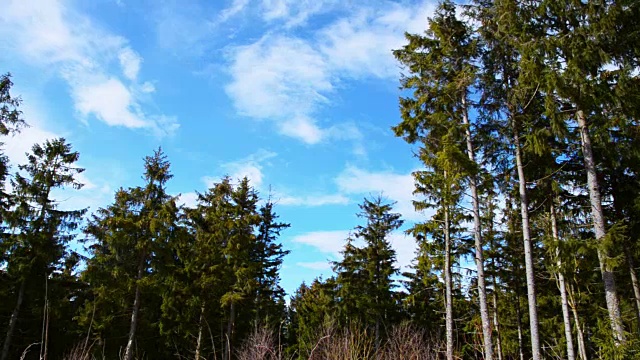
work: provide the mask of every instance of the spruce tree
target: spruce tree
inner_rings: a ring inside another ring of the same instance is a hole
[[[6,215],[5,220],[8,230],[2,243],[4,256],[7,265],[6,272],[16,290],[14,301],[15,305],[10,317],[0,358],[6,360],[11,354],[12,340],[24,301],[30,306],[35,306],[36,299],[44,299],[44,316],[42,333],[24,334],[24,338],[35,338],[48,332],[49,324],[46,320],[49,315],[50,303],[46,289],[48,281],[53,272],[62,268],[69,242],[75,237],[74,232],[86,210],[62,210],[58,201],[53,198],[52,191],[63,188],[81,189],[82,184],[77,181],[77,176],[85,170],[74,165],[80,158],[64,138],[46,141],[43,145],[35,144],[31,153],[27,155],[27,163],[19,166],[20,171],[11,180],[13,191],[11,212]],[[40,341],[42,358],[47,356],[47,338]]]
[[[102,342],[106,335],[128,333],[123,356],[125,360],[133,359],[136,346],[136,338],[139,333],[144,299],[154,303],[160,303],[160,298],[153,292],[161,283],[162,268],[165,264],[169,247],[176,230],[178,219],[178,208],[173,197],[169,196],[166,191],[166,183],[171,178],[170,165],[160,148],[153,155],[145,157],[144,186],[117,190],[113,204],[100,210],[93,216],[85,230],[91,242],[92,257],[87,261],[87,268],[83,274],[84,280],[91,284],[92,300],[86,303],[80,320],[87,325],[92,324]],[[124,311],[131,318],[127,323],[118,321],[113,315]],[[147,312],[145,321],[156,321],[153,317],[159,315],[156,309]],[[114,346],[110,349],[116,354],[118,347]],[[98,312],[93,314],[94,306]]]

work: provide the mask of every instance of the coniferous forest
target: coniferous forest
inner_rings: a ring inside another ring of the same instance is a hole
[[[61,189],[81,189],[79,155],[63,137],[34,145],[23,164],[15,164],[4,155],[0,157],[0,310],[1,360],[20,359],[345,359],[639,359],[640,350],[640,3],[636,0],[475,0],[463,6],[444,0],[427,22],[424,34],[406,34],[406,44],[393,52],[400,67],[399,118],[389,132],[411,145],[422,166],[415,172],[414,207],[431,215],[416,223],[407,224],[383,195],[364,199],[360,205],[359,223],[344,242],[341,259],[333,263],[333,275],[304,283],[291,295],[279,286],[281,264],[289,252],[279,238],[292,224],[278,217],[276,203],[266,194],[259,194],[248,179],[223,178],[199,192],[196,207],[183,206],[166,189],[173,176],[170,159],[158,148],[140,163],[141,182],[115,190],[111,203],[90,213],[85,209],[62,209],[54,194]],[[30,120],[22,117],[20,95],[12,92],[13,79],[8,72],[0,78],[0,135],[17,137]],[[411,271],[401,273],[388,236],[402,228],[418,242]]]

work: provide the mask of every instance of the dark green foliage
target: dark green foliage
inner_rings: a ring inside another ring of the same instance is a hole
[[[568,313],[576,358],[631,359],[639,357],[640,309],[640,179],[640,2],[632,0],[558,1],[476,0],[465,6],[442,0],[423,34],[406,34],[406,44],[393,52],[405,72],[401,78],[400,119],[392,131],[413,146],[422,167],[415,170],[414,207],[426,217],[407,227],[419,246],[410,270],[400,274],[390,239],[404,222],[382,198],[365,199],[360,206],[362,222],[348,238],[331,277],[302,284],[286,303],[279,275],[286,254],[279,237],[290,224],[281,222],[269,197],[263,200],[248,179],[223,178],[199,195],[194,209],[178,205],[166,188],[172,176],[166,155],[160,150],[145,158],[143,184],[117,189],[111,204],[93,213],[80,230],[85,210],[62,208],[53,195],[61,188],[80,189],[78,155],[63,138],[37,145],[11,176],[8,158],[0,151],[0,325],[3,344],[2,360],[18,358],[33,343],[27,358],[59,359],[75,345],[99,358],[149,358],[234,359],[261,333],[271,333],[289,358],[328,356],[343,345],[360,354],[400,346],[391,329],[405,321],[447,346],[449,358],[483,359],[483,333],[492,332],[494,358],[530,358],[536,351],[530,336],[538,327],[542,358],[566,358],[568,354],[564,316]],[[17,136],[24,125],[19,98],[12,95],[12,77],[0,75],[0,136]],[[473,268],[472,243],[475,234],[484,252],[484,277],[491,329],[486,331],[487,317],[480,317],[481,277]],[[601,269],[614,275],[623,337],[611,325],[611,299]],[[474,215],[471,190],[474,186],[479,196],[480,228],[470,225]],[[604,232],[595,225],[594,194],[600,194]],[[82,256],[72,244],[83,229],[87,251]],[[563,314],[559,275],[564,277],[568,311]],[[534,308],[529,284],[532,270],[536,286]],[[588,135],[592,155],[584,144]],[[537,310],[538,324],[530,323]]]

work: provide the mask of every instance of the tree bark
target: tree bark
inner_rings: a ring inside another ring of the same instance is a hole
[[[8,358],[9,352],[11,345],[12,338],[18,318],[20,309],[24,298],[25,286],[25,280],[22,280],[19,290],[16,305],[11,315],[4,343],[0,360],[7,360]]]
[[[567,297],[566,284],[562,267],[562,261],[560,251],[560,244],[554,200],[551,198],[550,212],[552,232],[553,239],[556,247],[556,261],[558,268],[557,274],[558,286],[561,296],[561,303],[567,350],[567,360],[575,360],[575,353],[572,334],[568,302]]]
[[[227,330],[226,339],[224,339],[226,344],[225,349],[225,360],[231,360],[232,356],[232,344],[234,327],[235,317],[235,305],[232,301],[230,307],[230,313],[229,320],[227,326]]]
[[[582,148],[585,167],[587,174],[587,182],[591,207],[592,218],[596,240],[599,243],[603,240],[606,234],[604,213],[602,207],[601,196],[595,166],[595,160],[593,155],[591,141],[585,116],[583,110],[577,110],[577,119],[580,131]],[[617,345],[625,343],[625,338],[619,301],[617,293],[614,273],[607,262],[609,255],[607,250],[599,246],[598,249],[598,255],[605,292],[605,296],[609,318],[614,340]]]
[[[573,294],[572,287],[569,285],[567,295],[568,293],[570,307],[573,314],[575,326],[577,337],[578,347],[578,351],[579,355],[582,360],[587,360],[588,358],[586,352],[586,347],[584,339],[584,329],[582,328],[577,310],[577,305]]]
[[[517,300],[516,308],[517,322],[518,345],[518,347],[520,360],[525,360],[524,355],[524,344],[523,339],[522,322],[522,318],[520,308],[520,296],[516,294]],[[516,293],[518,293],[518,289],[516,289]]]
[[[498,360],[502,360],[503,359],[502,352],[502,348],[500,328],[498,315],[497,302],[497,297],[495,287],[496,282],[495,281],[495,276],[494,279],[494,284],[493,303],[494,311],[493,315],[494,319],[494,323],[496,334],[496,340],[497,354]]]
[[[140,305],[141,299],[140,280],[142,279],[146,255],[147,254],[143,253],[139,262],[138,267],[138,272],[137,276],[133,307],[128,338],[127,344],[125,349],[124,360],[133,360],[133,349],[139,316]]]
[[[444,226],[445,248],[444,281],[445,279],[445,304],[446,340],[446,354],[447,360],[454,360],[453,341],[453,319],[452,296],[452,285],[451,262],[451,248],[450,235],[449,212],[448,205],[444,203]],[[446,171],[445,173],[445,179],[446,177]]]
[[[513,136],[514,140],[516,164],[518,177],[523,239],[524,246],[525,264],[527,288],[530,329],[532,356],[533,360],[541,360],[541,352],[538,325],[537,305],[535,283],[535,279],[533,261],[533,253],[531,240],[526,185],[526,181],[522,159],[522,154],[518,129],[517,124],[513,123]]]
[[[633,260],[632,255],[627,247],[625,247],[625,255],[629,269],[630,276],[633,289],[636,306],[636,314],[638,325],[638,331],[640,331],[640,286],[637,274]]]
[[[202,341],[204,321],[205,309],[206,304],[203,302],[199,319],[197,340],[195,352],[195,360],[200,360],[201,358],[201,351]]]
[[[475,173],[469,179],[469,185],[471,193],[472,201],[474,225],[475,259],[477,271],[478,292],[484,344],[485,360],[493,360],[493,351],[491,327],[487,301],[484,269],[483,246],[483,242],[481,230],[481,225],[477,184]],[[476,164],[473,143],[472,139],[465,94],[462,96],[463,116],[463,123],[465,126],[467,153],[470,161]]]

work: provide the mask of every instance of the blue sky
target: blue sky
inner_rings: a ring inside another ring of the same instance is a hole
[[[422,32],[436,4],[429,1],[248,0],[36,0],[4,0],[0,17],[0,71],[13,73],[14,93],[22,95],[24,116],[31,127],[7,142],[5,149],[14,164],[21,163],[32,144],[56,137],[65,136],[81,154],[80,165],[87,169],[82,179],[86,185],[82,190],[57,194],[65,207],[99,207],[109,204],[116,188],[141,184],[142,158],[161,145],[171,160],[174,176],[168,189],[186,204],[193,204],[196,190],[201,192],[223,175],[248,176],[263,195],[272,191],[281,219],[293,225],[281,236],[285,247],[292,251],[282,269],[282,285],[290,293],[302,282],[330,272],[328,260],[335,260],[349,230],[359,224],[357,204],[366,196],[380,194],[397,203],[396,209],[410,222],[426,215],[414,212],[411,205],[413,182],[410,173],[420,165],[412,157],[410,147],[392,134],[390,127],[399,121],[398,101],[400,69],[390,51],[404,45],[403,32]],[[391,239],[403,267],[413,258],[415,242],[398,232]]]

